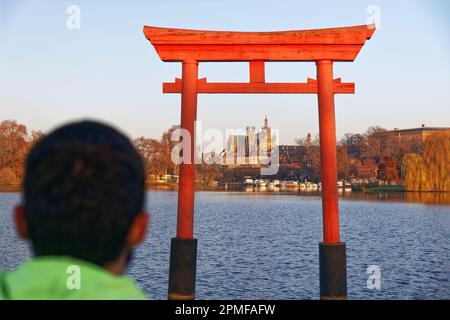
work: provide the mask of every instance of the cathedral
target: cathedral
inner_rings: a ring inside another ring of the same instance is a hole
[[[248,165],[256,165],[265,164],[270,156],[272,145],[272,141],[276,141],[272,134],[268,121],[267,116],[266,114],[264,121],[264,125],[258,133],[254,126],[247,126],[245,135],[230,135],[227,142],[227,146],[223,154],[223,164],[231,166]]]

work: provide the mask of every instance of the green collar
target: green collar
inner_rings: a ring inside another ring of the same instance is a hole
[[[102,299],[111,300],[134,299],[146,299],[146,297],[135,285],[130,279],[125,276],[118,276],[114,275],[105,269],[92,263],[65,256],[44,256],[42,257],[37,257],[24,263],[15,271],[0,273],[0,299]]]

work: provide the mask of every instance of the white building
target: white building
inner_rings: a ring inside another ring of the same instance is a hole
[[[247,126],[245,135],[230,135],[227,142],[227,146],[223,154],[223,164],[232,166],[245,165],[254,165],[265,164],[270,156],[272,145],[272,141],[275,141],[275,137],[271,133],[271,129],[268,123],[267,115],[265,116],[264,125],[258,133],[254,126]]]

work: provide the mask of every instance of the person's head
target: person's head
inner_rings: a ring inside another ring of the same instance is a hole
[[[26,160],[24,182],[24,204],[15,209],[15,215],[18,232],[22,237],[30,239],[35,256],[69,256],[87,261],[102,266],[107,266],[118,261],[124,261],[132,248],[142,242],[145,236],[149,217],[143,210],[145,193],[144,188],[144,170],[143,161],[127,137],[111,127],[97,122],[83,121],[65,125],[55,130],[36,143]]]

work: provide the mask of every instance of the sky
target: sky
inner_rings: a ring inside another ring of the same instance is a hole
[[[345,82],[356,82],[355,95],[336,95],[336,127],[338,139],[346,133],[364,132],[369,126],[378,125],[387,129],[419,127],[422,123],[431,126],[450,126],[450,1],[385,0],[299,1],[170,0],[124,1],[91,0],[75,1],[1,0],[0,5],[0,120],[14,119],[31,129],[47,131],[64,122],[86,118],[101,120],[113,124],[132,137],[144,136],[156,138],[180,119],[180,95],[162,93],[162,82],[172,81],[181,74],[181,65],[177,63],[163,63],[143,34],[143,25],[195,29],[245,31],[276,31],[360,25],[375,17],[379,23],[373,38],[367,42],[354,62],[335,63],[334,74]],[[317,96],[313,95],[200,95],[198,101],[198,120],[202,121],[203,129],[216,128],[220,130],[244,128],[249,125],[261,127],[266,114],[272,129],[278,129],[281,144],[293,144],[294,139],[318,132]],[[311,62],[287,63],[266,63],[266,82],[304,82],[307,77],[316,77],[315,65]],[[202,63],[199,68],[199,77],[207,77],[209,81],[248,81],[248,63]],[[80,7],[80,29],[67,29],[68,8],[71,4]]]

